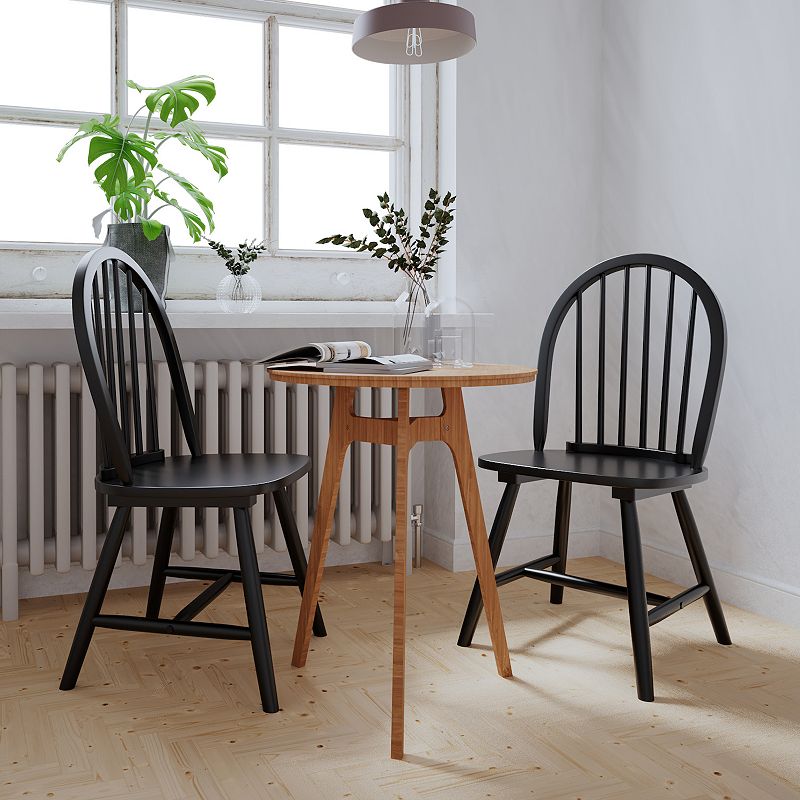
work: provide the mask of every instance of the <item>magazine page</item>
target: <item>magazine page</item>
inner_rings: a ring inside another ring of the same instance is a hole
[[[313,346],[319,347],[323,354],[319,362],[324,363],[347,361],[363,358],[368,358],[371,354],[371,348],[368,343],[361,341],[346,341],[344,342],[336,342],[318,343]]]
[[[271,366],[312,365],[323,363],[339,362],[371,356],[371,348],[368,343],[361,341],[339,342],[311,343],[304,346],[278,352],[259,360],[251,362],[257,364],[267,364]]]

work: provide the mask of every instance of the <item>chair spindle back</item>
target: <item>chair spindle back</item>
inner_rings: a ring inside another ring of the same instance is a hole
[[[575,451],[669,458],[701,469],[706,456],[718,404],[726,357],[726,329],[724,316],[717,298],[706,282],[688,266],[664,256],[643,254],[619,257],[599,264],[576,279],[559,298],[547,321],[540,348],[534,410],[534,447],[540,451],[544,449],[547,435],[553,364],[557,339],[568,313],[574,308],[575,328],[575,399],[574,442],[568,444],[568,449]],[[597,348],[597,409],[595,442],[586,442],[584,435],[584,327],[587,291],[598,283],[599,289]],[[607,312],[610,276],[623,271],[621,294],[621,332],[619,344],[619,405],[617,410],[616,441],[609,441],[606,420],[606,401],[609,358]],[[654,273],[657,269],[667,273],[669,282],[666,301],[663,358],[661,366],[658,419],[650,420],[651,384],[656,380],[651,363],[651,339],[654,323]],[[708,323],[709,347],[708,363],[690,451],[685,451],[698,314],[698,303],[702,306]],[[670,449],[670,383],[674,368],[673,340],[676,321],[676,294],[681,282],[690,289],[682,366],[678,365],[681,385],[674,430],[674,449]],[[644,272],[643,305],[642,309],[641,374],[638,397],[631,397],[631,352],[635,345],[631,340],[632,298],[631,277],[636,270]],[[630,406],[638,401],[638,437],[634,446],[628,443]],[[656,433],[654,422],[657,426],[657,446],[648,448],[649,436]]]
[[[101,247],[87,254],[78,265],[73,284],[72,303],[74,328],[82,365],[96,411],[104,453],[103,471],[111,472],[126,485],[132,483],[134,466],[163,459],[164,451],[160,448],[156,406],[156,389],[151,324],[158,335],[169,370],[179,416],[191,454],[197,456],[201,453],[193,409],[177,344],[162,302],[148,277],[133,259],[117,248]],[[143,342],[142,354],[137,339],[137,316]],[[127,309],[122,308],[126,298]]]

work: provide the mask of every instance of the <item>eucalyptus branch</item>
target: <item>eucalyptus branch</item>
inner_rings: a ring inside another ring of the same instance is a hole
[[[265,240],[258,242],[254,239],[249,242],[246,240],[237,247],[236,251],[220,242],[214,241],[206,238],[209,247],[215,251],[219,257],[225,261],[226,268],[235,276],[242,276],[249,272],[252,264],[262,253],[267,251],[268,247]]]
[[[449,192],[442,197],[436,189],[431,189],[426,200],[419,227],[419,237],[413,237],[408,226],[408,218],[405,211],[391,203],[387,192],[378,197],[380,212],[365,207],[363,212],[377,238],[357,237],[353,234],[337,234],[320,239],[318,244],[332,244],[361,252],[369,252],[370,257],[385,260],[392,271],[404,273],[411,285],[411,297],[420,292],[427,303],[430,303],[426,282],[434,277],[439,260],[448,242],[446,235],[454,220],[456,196]]]

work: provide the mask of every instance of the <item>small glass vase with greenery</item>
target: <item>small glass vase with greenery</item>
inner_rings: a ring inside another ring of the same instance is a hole
[[[127,86],[145,95],[142,106],[124,124],[119,116],[107,114],[84,122],[56,156],[59,163],[71,147],[88,138],[88,163],[94,167],[95,181],[105,197],[108,207],[93,219],[95,235],[99,235],[103,218],[112,215],[107,243],[116,246],[126,243],[140,252],[128,252],[150,274],[164,266],[163,286],[155,285],[164,294],[168,253],[167,228],[156,216],[170,207],[178,212],[193,242],[199,242],[205,233],[214,231],[214,207],[212,201],[192,182],[167,166],[162,159],[162,149],[169,141],[190,149],[205,159],[221,180],[228,172],[226,151],[223,147],[209,143],[200,127],[191,118],[203,100],[209,105],[217,96],[213,78],[203,75],[195,75],[156,87],[144,87],[131,80]],[[147,242],[158,243],[149,249]],[[156,125],[157,119],[167,127]]]
[[[426,199],[418,230],[413,232],[407,213],[392,203],[387,192],[378,196],[380,212],[365,208],[363,213],[376,233],[377,240],[367,236],[358,238],[353,234],[337,234],[320,239],[317,244],[332,244],[345,247],[361,253],[369,252],[372,258],[384,260],[392,271],[405,275],[408,280],[408,290],[398,299],[405,307],[405,320],[402,328],[401,343],[405,353],[412,350],[412,334],[415,316],[419,306],[426,308],[432,303],[426,284],[435,277],[437,265],[449,242],[447,235],[454,221],[456,196],[448,191],[443,197],[436,188],[431,188]]]
[[[254,239],[239,244],[235,250],[217,241],[207,240],[208,245],[224,261],[229,274],[223,277],[217,288],[217,302],[225,313],[251,313],[255,311],[262,299],[262,290],[258,281],[250,273],[251,266],[267,248],[266,241],[258,242]]]

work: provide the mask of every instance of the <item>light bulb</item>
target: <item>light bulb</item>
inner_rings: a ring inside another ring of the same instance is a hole
[[[410,57],[413,56],[421,58],[423,54],[423,43],[422,28],[408,28],[406,43],[406,55]]]

